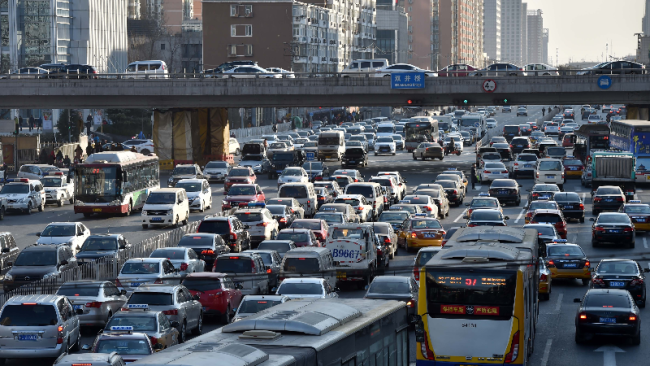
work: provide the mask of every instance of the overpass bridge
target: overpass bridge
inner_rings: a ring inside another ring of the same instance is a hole
[[[196,74],[173,74],[166,78],[125,79],[123,74],[108,75],[98,75],[99,79],[34,79],[19,75],[0,79],[0,109],[57,108],[151,108],[284,107],[379,106],[405,106],[410,99],[416,106],[441,106],[462,104],[465,99],[468,105],[520,105],[600,104],[619,103],[641,105],[650,105],[650,74],[628,75],[610,75],[611,85],[605,90],[599,83],[599,75],[589,75],[481,77],[427,77],[425,89],[392,90],[390,78],[358,77],[344,77],[340,74],[327,77],[319,77],[228,79],[200,77]],[[484,91],[484,84],[489,78],[497,85],[493,92]]]

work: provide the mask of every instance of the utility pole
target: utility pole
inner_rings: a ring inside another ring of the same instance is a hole
[[[70,115],[71,111],[72,110],[68,109],[68,133],[69,143],[71,143],[71,117]]]

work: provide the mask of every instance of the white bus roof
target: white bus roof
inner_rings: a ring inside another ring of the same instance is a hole
[[[83,163],[125,163],[130,162],[141,159],[145,158],[147,157],[141,154],[128,151],[117,151],[113,152],[103,152],[91,154]]]

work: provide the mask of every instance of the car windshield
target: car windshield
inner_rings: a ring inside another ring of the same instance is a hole
[[[216,262],[213,270],[214,272],[231,273],[251,273],[252,269],[252,260],[247,257],[231,257],[225,256],[223,257],[219,257]]]
[[[599,293],[593,293],[587,295],[584,301],[584,305],[589,307],[600,308],[630,308],[631,306],[628,296],[624,296],[619,294]]]
[[[315,215],[314,214],[314,219],[320,219],[325,221],[329,223],[342,223],[343,221],[343,216],[338,214],[332,214],[320,212]]]
[[[0,189],[0,194],[25,194],[29,193],[29,188],[28,184],[8,184],[3,187],[1,191]]]
[[[578,246],[568,245],[549,245],[547,248],[548,256],[555,256],[559,257],[568,256],[584,256],[584,252]]]
[[[13,266],[53,266],[57,264],[57,252],[52,250],[46,251],[22,251],[18,256]]]
[[[40,180],[44,187],[61,187],[62,185],[62,179],[60,178],[55,178],[45,177]]]
[[[112,316],[109,322],[104,329],[109,330],[114,326],[128,326],[133,327],[133,331],[140,332],[155,332],[158,330],[157,327],[158,322],[156,316],[122,316],[116,315]]]
[[[250,299],[252,300],[245,300],[241,302],[238,312],[240,314],[250,314],[257,313],[261,311],[282,303],[281,301],[277,300],[267,300],[269,299],[261,300],[256,300]]]
[[[558,186],[556,185],[535,185],[533,188],[533,192],[558,192],[560,191]]]
[[[285,231],[277,234],[276,239],[279,240],[290,240],[296,242],[304,243],[309,241],[309,235],[305,233],[299,232],[289,231]]]
[[[245,169],[241,168],[239,169],[233,169],[229,172],[228,177],[235,177],[250,176],[250,171],[249,169]]]
[[[270,148],[275,149],[283,149],[287,147],[285,143],[277,142],[279,143],[274,143],[270,144]]]
[[[402,141],[403,139],[401,135],[392,135],[393,140],[396,141]]]
[[[410,294],[410,288],[408,283],[404,281],[380,281],[374,280],[371,284],[368,290],[368,293],[381,294]]]
[[[323,168],[323,164],[320,162],[307,162],[303,164],[303,169],[308,170],[322,170]]]
[[[55,309],[53,305],[24,305],[9,305],[5,306],[0,317],[0,324],[3,326],[41,326],[39,327],[56,325],[58,322],[58,318]]]
[[[284,185],[280,187],[280,189],[277,196],[282,197],[295,198],[297,199],[304,198],[308,198],[306,186],[302,185]]]
[[[173,170],[172,175],[192,175],[196,174],[196,171],[194,167],[177,167]]]
[[[610,274],[617,274],[634,275],[638,275],[639,273],[638,265],[634,262],[630,261],[609,261],[605,262],[601,262],[597,269],[597,273]]]
[[[228,192],[228,196],[252,196],[256,195],[256,188],[253,186],[243,186],[233,185]]]
[[[306,147],[316,147],[318,146],[317,142],[311,141],[307,142],[305,142],[303,146]]]
[[[562,171],[562,166],[561,162],[557,161],[541,161],[539,164],[538,170],[543,171]]]
[[[305,283],[287,282],[283,282],[277,291],[277,294],[282,295],[323,295],[323,286],[318,283]]]
[[[118,354],[123,356],[128,355],[148,355],[152,353],[152,351],[147,341],[143,339],[103,339],[98,342],[95,352],[108,354],[115,351]]]
[[[422,229],[442,229],[442,227],[439,221],[435,220],[412,220],[411,223],[411,227],[413,230]]]
[[[486,163],[485,165],[485,169],[500,169],[505,170],[505,165],[496,163]]]
[[[186,192],[199,192],[202,190],[202,186],[203,186],[201,182],[191,182],[193,183],[187,182],[178,182],[175,187],[185,189]]]
[[[596,224],[629,224],[630,222],[629,216],[622,214],[611,213],[609,214],[600,214],[597,220]]]
[[[403,221],[407,219],[410,215],[406,212],[385,212],[380,215],[379,221]]]
[[[538,214],[535,214],[533,218],[532,217],[532,221],[540,223],[550,223],[554,224],[563,221],[561,217],[557,214],[547,213],[542,213]]]
[[[341,204],[348,204],[354,207],[357,207],[361,205],[361,204],[360,200],[353,198],[337,198],[334,202],[334,203]]]
[[[166,258],[172,260],[180,260],[185,259],[185,254],[186,254],[185,250],[179,249],[165,248],[156,249],[149,257],[152,258]]]
[[[543,209],[558,209],[557,203],[556,202],[548,201],[534,201],[530,203],[529,210],[531,211]]]
[[[496,153],[487,153],[483,155],[483,160],[500,160],[501,158],[500,154]]]
[[[620,195],[621,193],[620,188],[609,188],[601,187],[597,189],[596,195]]]
[[[470,205],[471,208],[488,207],[498,208],[499,206],[498,201],[494,199],[473,199]]]
[[[141,261],[135,262],[128,262],[123,265],[121,272],[121,274],[158,274],[160,271],[160,262],[139,262]]]
[[[395,141],[390,137],[381,137],[377,139],[377,143],[391,143]]]
[[[176,194],[174,193],[150,193],[145,203],[148,204],[175,204],[176,202]]]
[[[70,297],[81,296],[85,296],[94,297],[98,296],[101,288],[101,284],[86,283],[88,284],[75,283],[77,284],[65,284],[61,286],[58,290],[56,294]]]
[[[477,210],[472,212],[470,220],[502,220],[502,217],[500,212],[498,211],[482,210]]]
[[[566,159],[563,161],[564,165],[576,165],[581,166],[582,164],[582,162],[580,160],[576,159]]]
[[[519,155],[517,159],[517,160],[522,161],[528,161],[530,162],[538,160],[536,159],[538,158],[534,155]]]
[[[302,220],[298,221],[295,221],[291,224],[290,228],[301,228],[313,230],[321,230],[321,225],[320,221],[307,221]]]
[[[146,304],[151,306],[158,305],[174,305],[173,295],[171,293],[157,292],[139,292],[135,291],[130,297],[127,303],[130,304]]]
[[[446,180],[442,180],[444,181],[436,181],[436,183],[440,185],[445,189],[455,189],[456,187],[456,186],[455,182]]]
[[[184,279],[182,283],[188,290],[202,292],[217,290],[221,290],[221,282],[219,278],[205,278],[189,277],[189,276]]]
[[[222,235],[230,235],[230,225],[228,220],[205,220],[199,225],[198,232],[201,233],[212,233]]]
[[[283,176],[302,176],[302,172],[301,169],[285,169],[282,173]]]
[[[550,226],[538,225],[533,225],[529,226],[527,225],[523,228],[532,228],[537,230],[540,235],[549,236],[556,236],[556,232],[554,228]]]
[[[264,221],[263,216],[261,213],[257,212],[239,212],[235,213],[235,215],[240,221],[245,222],[262,222]]]
[[[624,211],[626,213],[646,214],[650,214],[650,206],[648,205],[628,205],[630,206],[625,206]]]
[[[423,196],[419,197],[415,196],[407,196],[403,199],[406,201],[410,201],[411,204],[428,204],[429,202],[429,196]]]
[[[95,238],[89,237],[84,243],[81,249],[81,252],[88,251],[113,251],[118,249],[117,240],[112,238]]]
[[[42,237],[60,237],[75,236],[76,232],[76,225],[48,225],[41,234]]]
[[[209,162],[205,167],[205,169],[225,169],[228,167],[228,163],[226,162],[220,162],[216,161],[218,162]]]

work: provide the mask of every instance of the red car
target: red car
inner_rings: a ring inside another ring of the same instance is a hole
[[[469,75],[469,72],[477,70],[475,67],[465,64],[452,64],[438,71],[438,77],[465,77]]]
[[[574,147],[574,143],[572,141],[572,137],[575,136],[573,133],[568,133],[563,136],[562,146],[565,147]]]
[[[289,228],[299,228],[308,229],[312,231],[318,240],[322,243],[326,241],[328,235],[328,231],[329,227],[326,221],[318,219],[297,219],[291,224]]]
[[[219,317],[223,323],[229,324],[238,307],[243,297],[241,292],[242,284],[234,284],[232,279],[223,273],[212,272],[189,273],[182,283],[193,295],[200,295],[199,301],[203,307],[203,314],[206,316],[212,316]]]
[[[527,122],[527,125],[528,123],[531,127],[531,130],[534,131],[540,130],[539,129],[539,127],[538,127],[536,122]]]
[[[231,186],[235,184],[252,184],[256,183],[257,179],[255,174],[252,168],[248,167],[237,167],[232,169],[224,179],[224,193],[228,193]]]
[[[288,228],[280,231],[276,236],[276,240],[290,240],[294,242],[297,247],[321,247],[320,243],[313,232],[309,229]]]
[[[241,206],[246,206],[250,203],[255,202],[265,203],[265,196],[260,186],[256,184],[236,184],[231,187],[226,198],[224,198],[222,205],[222,210],[227,210]]]

